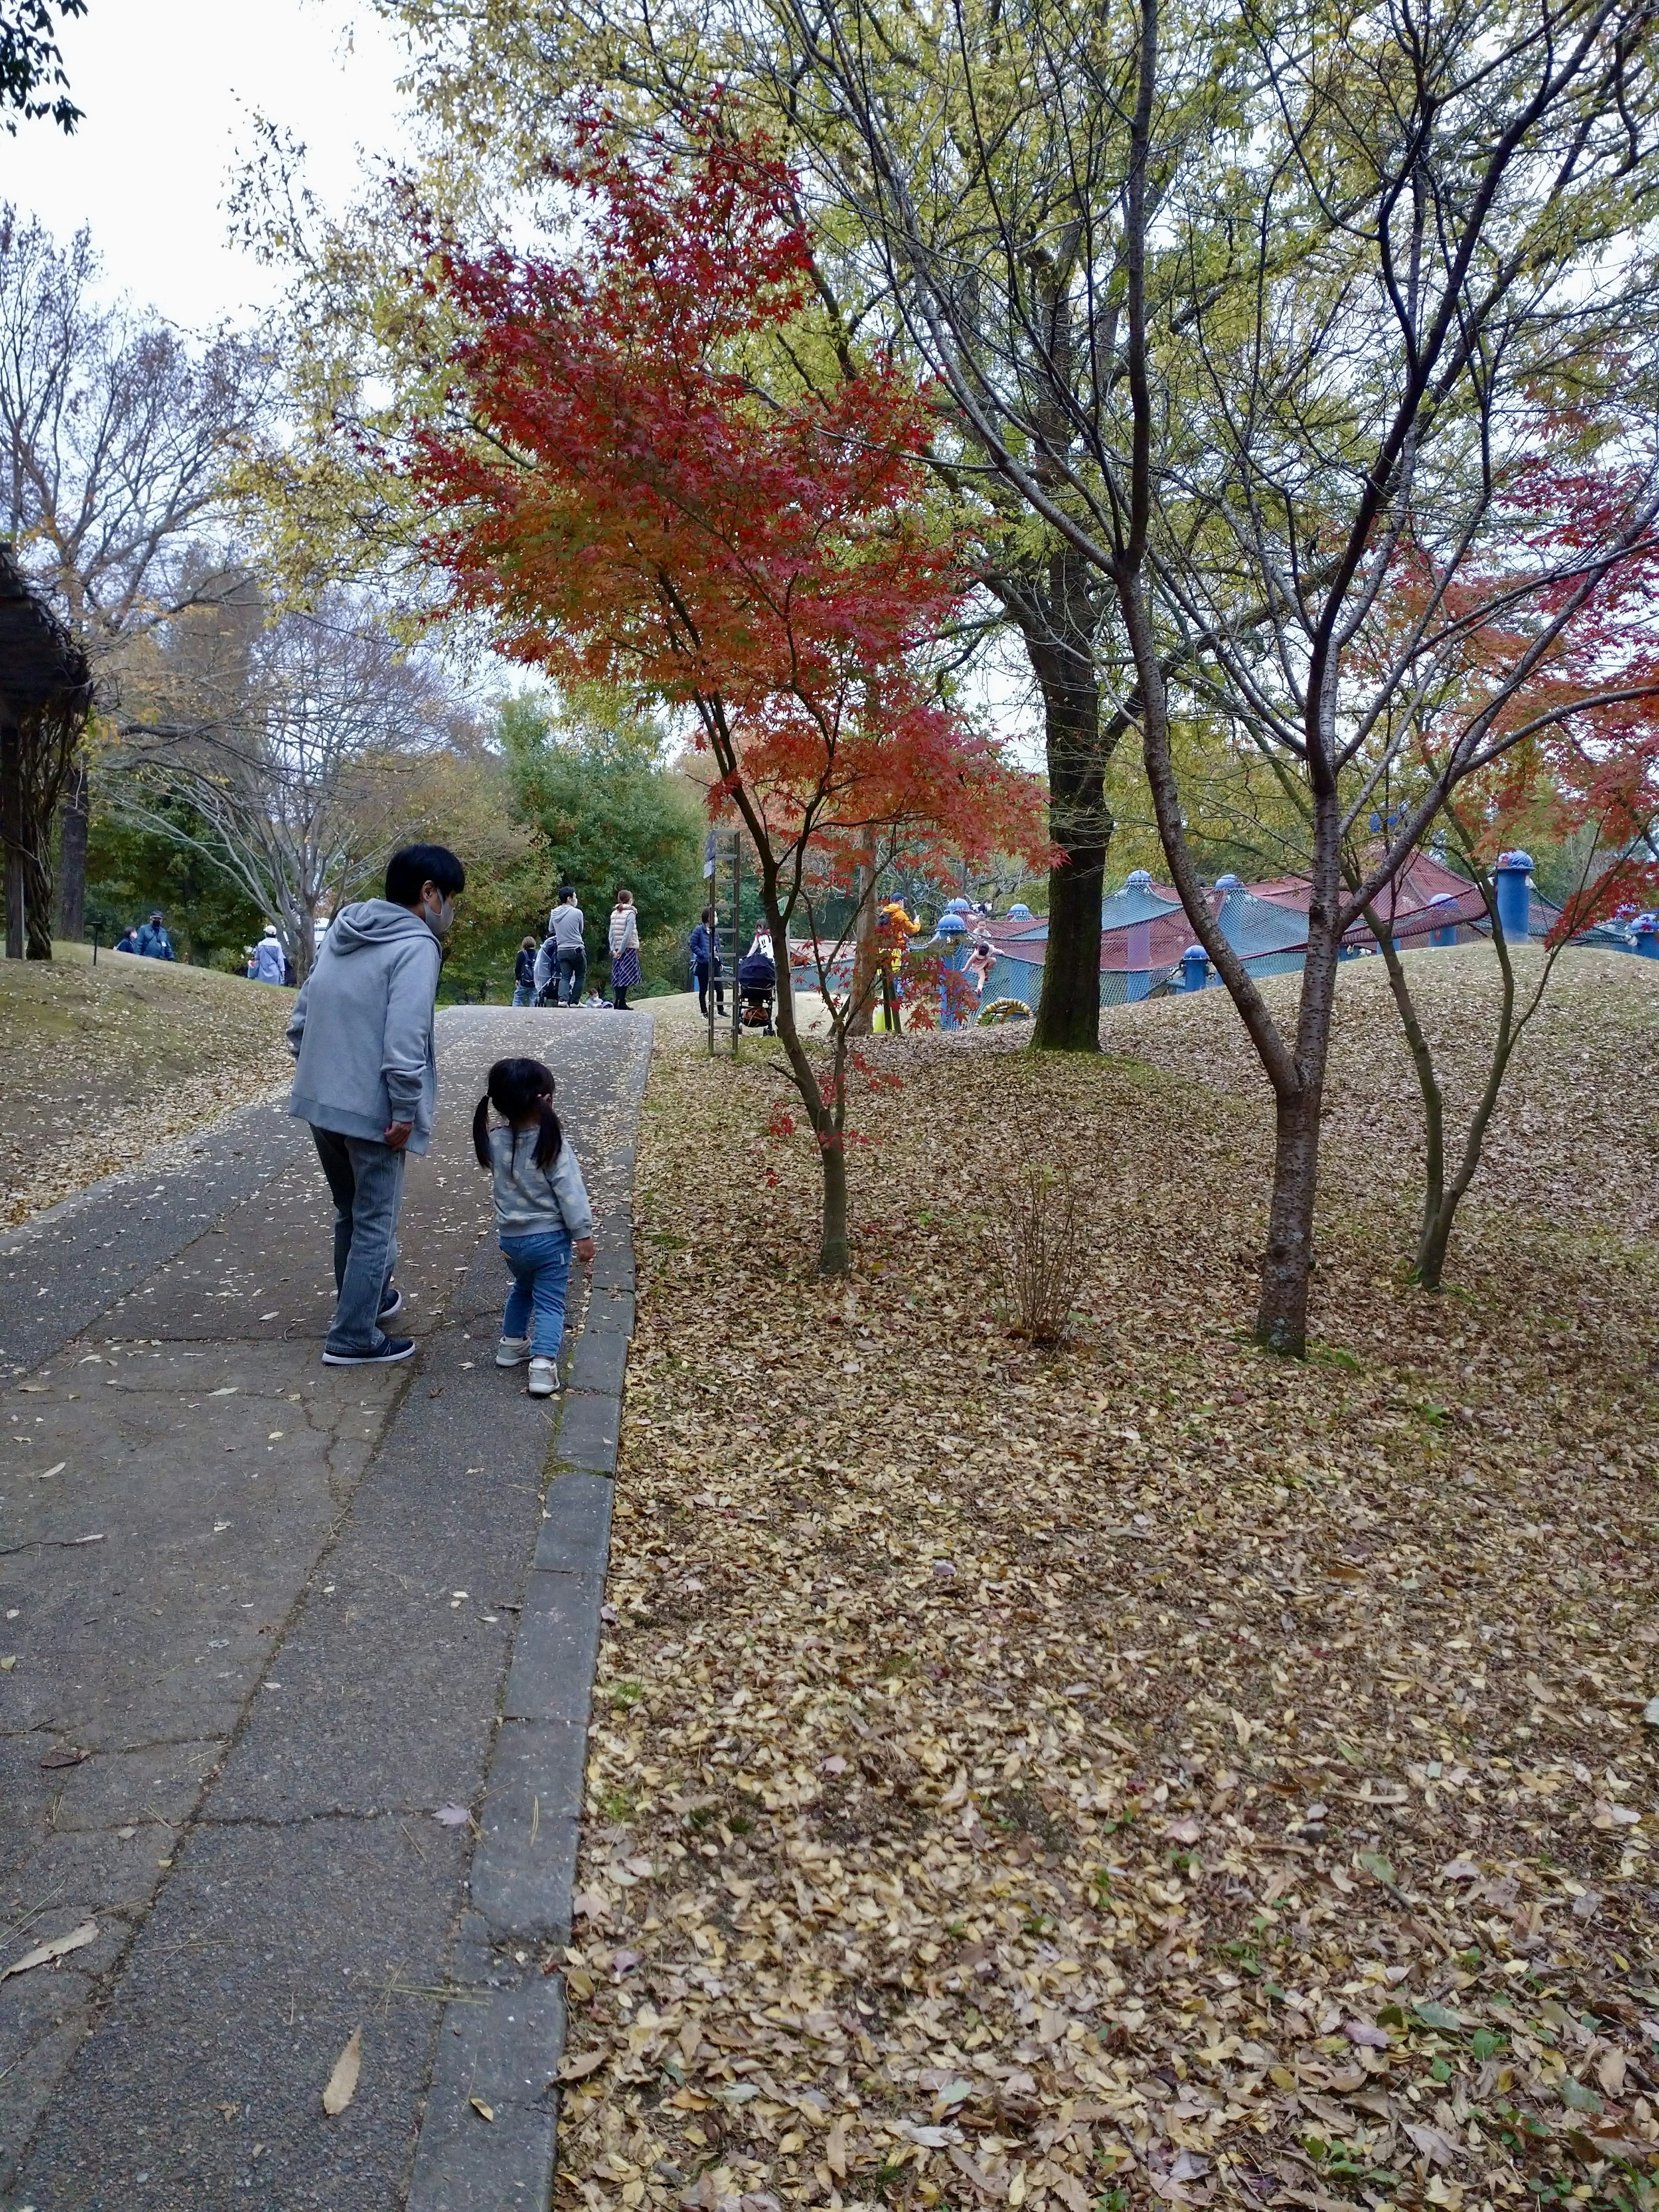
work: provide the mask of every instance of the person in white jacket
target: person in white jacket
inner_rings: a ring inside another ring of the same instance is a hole
[[[612,1005],[618,1011],[628,1011],[627,992],[639,985],[641,979],[638,919],[630,890],[619,888],[609,923],[608,941],[611,958]]]

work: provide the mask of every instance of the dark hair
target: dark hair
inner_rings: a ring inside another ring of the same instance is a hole
[[[538,941],[534,936],[526,935],[521,941],[521,949],[533,951],[537,948]]]
[[[557,893],[557,902],[562,902],[568,900],[574,900],[576,895],[574,886],[568,883],[564,883],[560,887]]]
[[[702,909],[702,921],[706,926],[714,923],[717,909],[712,905]]]
[[[492,1103],[506,1121],[514,1125],[537,1110],[540,1127],[533,1157],[536,1167],[546,1170],[557,1158],[562,1144],[562,1127],[551,1104],[556,1082],[551,1071],[541,1062],[526,1057],[497,1060],[489,1071],[487,1093],[478,1103],[473,1119],[473,1142],[479,1164],[488,1170],[492,1164],[489,1144],[488,1114]]]
[[[441,845],[422,843],[403,848],[392,855],[386,867],[384,896],[388,902],[412,907],[426,882],[432,881],[444,896],[453,898],[465,890],[466,878],[464,865],[452,851]]]

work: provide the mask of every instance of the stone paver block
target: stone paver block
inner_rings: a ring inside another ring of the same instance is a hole
[[[503,1722],[495,1752],[471,1883],[472,1903],[496,1939],[568,1941],[586,1761],[586,1729],[577,1722]]]
[[[558,1978],[544,1978],[533,1972],[520,1988],[488,1990],[481,2002],[453,2002],[445,2012],[406,2212],[544,2212],[553,2165],[557,2094],[551,2087],[564,2045],[563,1986]],[[474,2098],[494,2115],[488,2120],[476,2109]]]
[[[582,1394],[572,1389],[564,1398],[556,1449],[556,1460],[560,1466],[610,1474],[615,1472],[619,1448],[620,1405],[617,1396],[603,1394]]]
[[[544,1516],[534,1559],[534,1567],[544,1571],[587,1573],[601,1583],[606,1570],[615,1485],[609,1477],[574,1471],[556,1477],[546,1492]]]
[[[592,1394],[621,1398],[629,1348],[629,1336],[621,1330],[603,1325],[590,1316],[576,1344],[569,1370],[568,1388],[574,1394]]]
[[[586,1326],[618,1330],[631,1340],[635,1328],[635,1299],[632,1293],[615,1289],[594,1289],[589,1305]]]
[[[593,1264],[592,1279],[594,1291],[614,1291],[634,1296],[636,1285],[635,1260],[630,1238],[627,1241],[607,1240],[599,1244]]]
[[[591,1574],[533,1572],[530,1577],[506,1692],[504,1718],[569,1722],[586,1726],[598,1651],[602,1582]]]

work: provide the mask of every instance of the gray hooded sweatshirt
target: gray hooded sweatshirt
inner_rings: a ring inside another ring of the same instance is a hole
[[[435,1103],[434,1000],[441,959],[440,943],[419,915],[381,898],[346,906],[337,916],[295,1004],[286,1036],[297,1064],[289,1113],[319,1127],[360,1139],[380,1141],[391,1123],[406,1119],[414,1124],[407,1150],[419,1155],[427,1150]]]

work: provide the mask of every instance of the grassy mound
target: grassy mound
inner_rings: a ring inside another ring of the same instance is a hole
[[[103,952],[94,967],[87,947],[61,945],[52,963],[0,962],[0,1218],[15,1224],[111,1172],[134,1165],[153,1145],[187,1133],[286,1079],[292,1067],[282,1040],[295,994],[210,970]]]
[[[1651,1616],[1656,1253],[1647,1156],[1608,1149],[1650,1088],[1659,980],[1632,960],[1573,958],[1534,1036],[1441,1297],[1405,1281],[1414,1200],[1410,1070],[1374,971],[1344,975],[1311,1360],[1287,1365],[1246,1342],[1264,1217],[1269,1100],[1220,993],[1112,1012],[1103,1063],[1035,1059],[1010,1031],[878,1043],[852,1163],[860,1265],[848,1285],[811,1279],[815,1163],[774,1110],[787,1087],[758,1055],[736,1068],[660,1040],[639,1166],[641,1314],[632,1358],[574,1948],[560,1954],[574,2002],[560,2197],[570,2205],[990,2204],[1115,2212],[1130,2204],[1647,2205],[1659,2140],[1655,1858],[1659,1632]],[[1073,1344],[1047,1355],[1009,1337],[986,1265],[998,1163],[1024,1140],[1085,1163],[1095,1243]],[[1428,1018],[1468,1088],[1492,994],[1479,959],[1435,953],[1419,964]]]

